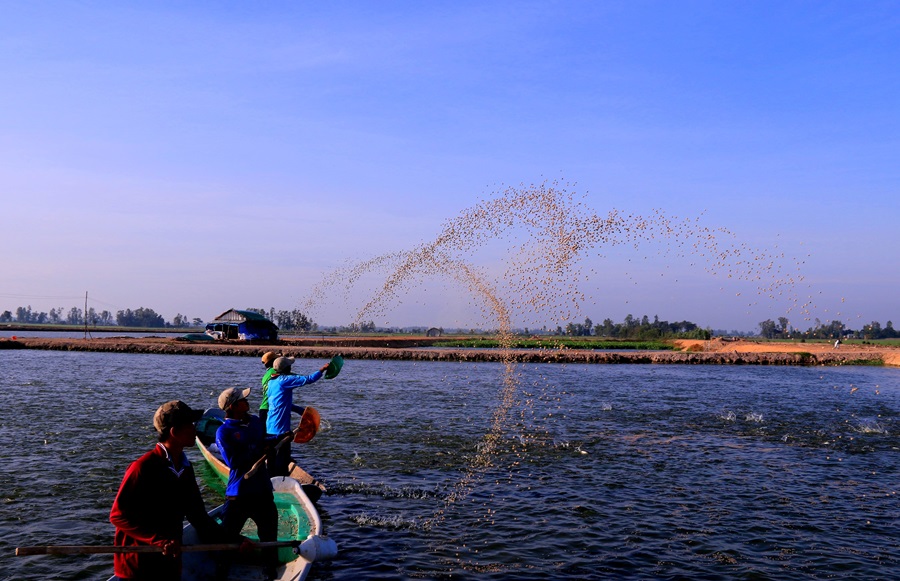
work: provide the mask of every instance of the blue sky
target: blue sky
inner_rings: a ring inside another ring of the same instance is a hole
[[[299,308],[321,278],[349,263],[431,241],[446,221],[508,186],[563,179],[600,215],[612,209],[645,214],[655,209],[729,230],[752,247],[772,247],[803,260],[803,293],[816,298],[806,317],[788,315],[797,328],[840,318],[851,328],[897,318],[900,195],[900,11],[896,2],[378,2],[77,2],[0,2],[0,193],[0,310],[81,306],[86,290],[98,310],[150,307],[169,320],[177,313],[208,320],[230,307]],[[705,327],[754,331],[759,321],[785,315],[786,305],[776,300],[749,304],[727,280],[685,270],[678,284],[659,285],[659,272],[671,266],[662,256],[651,257],[642,271],[629,270],[627,251],[587,259],[594,276],[579,283],[591,297],[580,314],[619,321],[628,313],[695,322]],[[479,326],[479,315],[463,292],[426,280],[375,324]],[[366,290],[311,308],[319,324],[349,324]],[[489,253],[473,259],[491,273],[497,258]]]

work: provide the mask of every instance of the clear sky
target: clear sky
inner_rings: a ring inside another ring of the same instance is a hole
[[[231,307],[299,308],[320,279],[350,263],[429,242],[455,216],[508,186],[563,179],[600,215],[612,209],[645,214],[655,209],[729,230],[743,243],[782,251],[803,261],[803,293],[817,298],[807,318],[840,319],[853,329],[873,320],[900,322],[900,234],[900,5],[896,2],[563,1],[376,2],[0,2],[0,310],[81,306],[86,290],[96,310],[149,307],[170,320],[176,313],[208,320]],[[658,284],[666,259],[652,257],[643,270],[628,270],[628,253],[620,249],[590,266],[583,315],[620,322],[627,313],[694,322],[706,327],[755,331],[758,322],[786,314],[779,301],[751,304],[721,277],[686,271],[676,284]],[[375,324],[477,326],[464,292],[427,283]],[[363,293],[312,307],[314,320],[325,325],[350,323]],[[491,272],[491,256],[475,257]]]

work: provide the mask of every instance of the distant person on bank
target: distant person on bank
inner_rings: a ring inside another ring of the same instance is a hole
[[[305,408],[293,405],[293,389],[318,381],[323,377],[325,371],[329,366],[328,362],[317,371],[309,375],[299,375],[291,373],[291,368],[296,359],[289,357],[279,357],[273,363],[274,371],[268,382],[268,392],[269,410],[266,422],[267,433],[271,436],[283,437],[292,431],[291,422],[291,411],[302,415]],[[288,476],[290,471],[291,454],[290,443],[286,443],[276,453],[269,467],[269,476]]]

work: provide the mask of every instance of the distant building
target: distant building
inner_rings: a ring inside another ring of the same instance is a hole
[[[252,311],[231,309],[216,317],[212,323],[206,324],[206,334],[221,340],[241,340],[245,341],[260,340],[267,340],[272,341],[277,340],[278,327],[264,316]]]
[[[438,328],[431,328],[426,331],[426,336],[429,337],[438,337],[442,336],[442,330]]]

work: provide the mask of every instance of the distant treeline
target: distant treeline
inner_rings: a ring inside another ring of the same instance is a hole
[[[625,317],[624,322],[616,323],[607,317],[602,323],[594,325],[590,318],[586,318],[584,323],[568,323],[564,330],[560,325],[556,330],[556,335],[577,336],[592,336],[622,339],[632,339],[647,340],[669,338],[710,339],[710,330],[702,329],[696,324],[688,321],[671,322],[660,320],[658,316],[654,316],[652,322],[646,314],[639,319],[630,314]]]
[[[57,309],[53,308],[49,313],[34,311],[30,305],[26,307],[18,307],[14,314],[8,310],[0,313],[0,323],[68,325],[112,326],[153,328],[174,327],[200,327],[205,323],[199,318],[190,319],[184,315],[178,314],[174,317],[171,323],[167,323],[162,316],[156,313],[153,309],[141,307],[135,310],[127,309],[117,311],[115,317],[108,309],[98,312],[93,308],[89,308],[86,317],[84,311],[77,307],[73,307],[67,311],[62,308]]]
[[[87,324],[91,326],[112,326],[154,328],[172,327],[176,328],[193,327],[204,327],[204,321],[200,318],[190,318],[179,313],[169,323],[152,308],[140,307],[134,310],[130,309],[118,310],[114,316],[108,309],[98,312],[93,308],[87,310]],[[85,311],[77,306],[65,311],[63,307],[50,309],[49,313],[36,311],[30,306],[19,307],[13,312],[8,310],[0,313],[0,323],[67,325],[85,326]],[[273,322],[282,330],[312,332],[318,330],[318,325],[302,312],[296,309],[290,311],[286,310],[248,308],[244,310],[259,313]],[[374,332],[374,323],[356,325],[356,331]]]
[[[304,313],[297,309],[289,310],[277,310],[273,307],[267,310],[259,308],[248,308],[243,310],[257,313],[266,317],[278,326],[279,330],[284,331],[293,331],[312,332],[318,330],[318,325]]]
[[[817,319],[814,326],[804,331],[794,328],[786,317],[779,317],[777,322],[771,320],[767,320],[759,323],[760,335],[765,338],[796,338],[829,339],[847,338],[871,340],[876,339],[888,339],[900,337],[900,333],[893,328],[893,323],[889,320],[884,327],[879,322],[875,321],[865,325],[859,330],[848,329],[842,321],[832,321],[828,323],[823,323]]]

